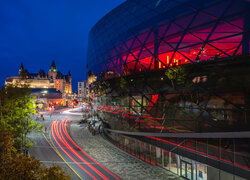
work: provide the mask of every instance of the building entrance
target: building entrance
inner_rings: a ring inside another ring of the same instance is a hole
[[[181,176],[187,179],[192,180],[193,180],[193,175],[192,177],[193,173],[193,168],[191,163],[181,160],[181,166],[180,164],[181,168]]]

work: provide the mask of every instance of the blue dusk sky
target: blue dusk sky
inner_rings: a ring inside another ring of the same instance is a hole
[[[77,90],[77,82],[86,79],[86,55],[87,49],[88,33],[95,23],[99,21],[103,16],[126,0],[1,0],[0,4],[0,84],[2,87],[7,76],[14,76],[18,75],[18,69],[22,61],[25,69],[32,73],[38,73],[39,69],[43,69],[47,72],[54,58],[57,67],[63,74],[67,74],[70,69],[73,80],[73,90]]]

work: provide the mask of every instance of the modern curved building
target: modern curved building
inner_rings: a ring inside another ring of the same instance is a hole
[[[153,165],[160,166],[187,179],[211,180],[222,179],[249,179],[250,175],[250,47],[250,1],[246,0],[127,0],[102,18],[90,31],[87,60],[88,77],[97,81],[89,81],[90,95],[95,105],[98,116],[105,124],[106,134],[111,141],[122,149],[143,160]]]

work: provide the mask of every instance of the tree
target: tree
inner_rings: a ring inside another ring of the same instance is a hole
[[[27,134],[33,131],[41,131],[43,125],[39,125],[34,121],[32,121],[31,116],[35,114],[35,108],[34,99],[30,95],[30,90],[27,88],[22,88],[12,87],[8,86],[10,87],[2,88],[0,90],[0,130],[5,131],[9,131],[13,133],[14,139],[14,146],[21,152],[25,152],[28,148],[32,146],[32,142],[27,138]]]
[[[187,73],[184,67],[180,66],[174,66],[176,67],[168,68],[165,72],[165,74],[171,82],[173,88],[175,88],[174,83],[174,82],[178,85],[184,85],[186,81],[187,75]]]
[[[54,165],[48,168],[40,163],[40,161],[35,159],[34,157],[29,157],[23,154],[19,154],[13,145],[13,136],[11,132],[9,131],[0,131],[0,179],[25,179],[29,180],[40,179],[53,179],[57,180],[62,179],[71,179],[70,175],[67,174],[65,170],[63,170],[60,166],[56,165]]]
[[[60,180],[64,180],[71,179],[71,176],[68,174],[67,173],[61,166],[57,165],[54,164],[54,165],[48,168],[44,166],[42,166],[40,173],[40,178],[45,180],[49,179]]]
[[[128,90],[128,84],[124,78],[122,76],[120,79],[120,88],[123,89]]]

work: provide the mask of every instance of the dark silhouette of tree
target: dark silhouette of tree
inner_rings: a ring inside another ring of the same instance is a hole
[[[60,166],[56,165],[54,165],[48,168],[42,164],[41,164],[39,160],[37,160],[33,157],[29,157],[24,154],[19,154],[18,152],[13,145],[13,139],[14,141],[13,134],[9,131],[0,131],[0,179],[25,179],[29,180],[42,179],[53,179],[58,180],[65,179],[63,180],[70,179],[71,179],[70,175],[67,174],[65,170],[63,170]]]

